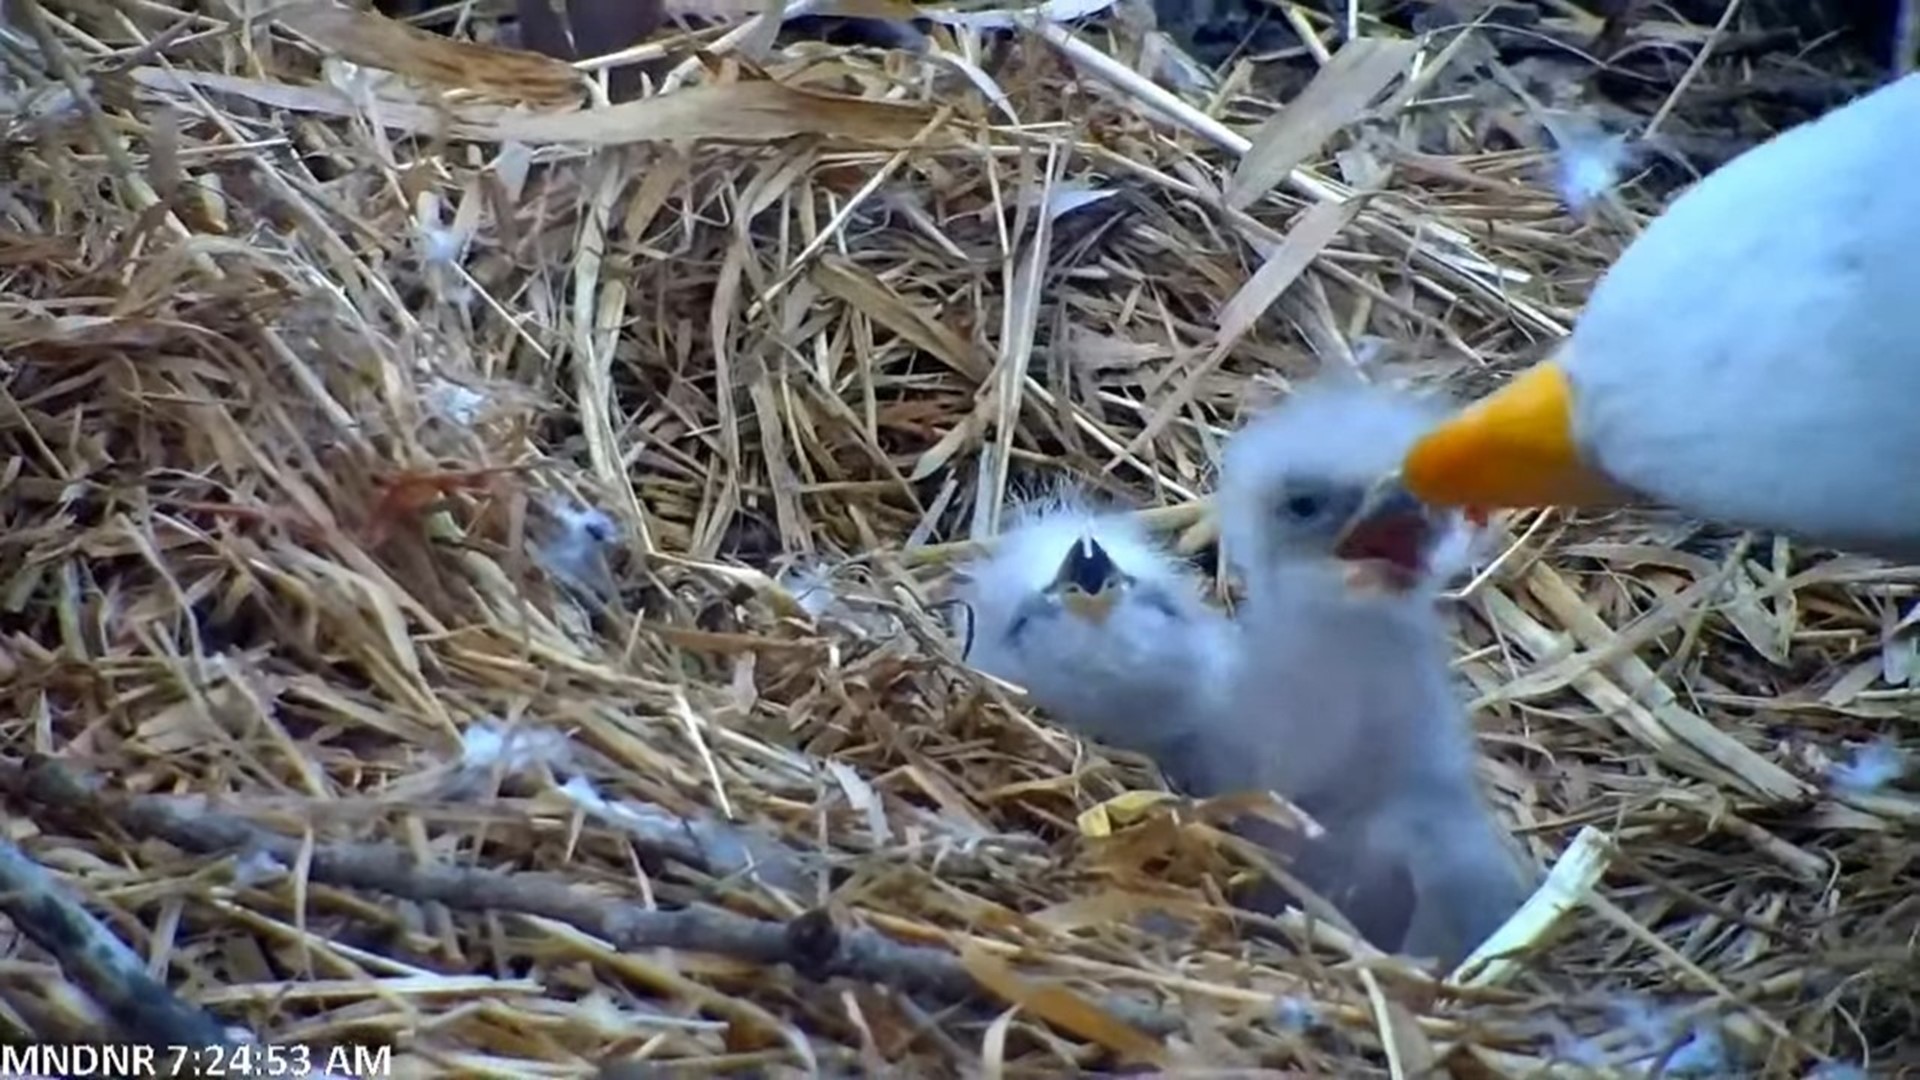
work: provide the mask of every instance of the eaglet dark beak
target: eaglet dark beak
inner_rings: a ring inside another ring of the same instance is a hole
[[[1064,607],[1069,611],[1097,625],[1105,622],[1112,612],[1124,576],[1103,547],[1090,537],[1083,537],[1070,548],[1048,590],[1059,596]]]

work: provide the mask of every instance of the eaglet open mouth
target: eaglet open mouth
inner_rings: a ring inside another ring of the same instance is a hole
[[[1370,583],[1394,591],[1408,590],[1424,576],[1437,531],[1434,510],[1411,495],[1395,478],[1377,485],[1347,524],[1335,546],[1333,555],[1347,565],[1349,581],[1357,584]]]

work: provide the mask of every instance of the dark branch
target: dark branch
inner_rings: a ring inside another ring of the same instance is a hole
[[[787,923],[763,921],[705,905],[660,911],[594,893],[557,875],[423,864],[407,851],[389,845],[350,843],[315,845],[309,864],[309,880],[336,886],[364,889],[461,910],[496,910],[550,918],[599,937],[626,951],[663,947],[721,954],[767,964],[787,964],[804,977],[822,981],[837,975],[952,1001],[976,999],[981,989],[955,956],[943,950],[902,944],[873,930],[837,928],[823,912],[809,912]],[[53,814],[94,822],[110,820],[134,833],[161,838],[187,851],[212,855],[262,851],[292,866],[301,855],[301,842],[226,815],[182,808],[179,800],[160,796],[131,796],[95,791],[63,764],[40,757],[21,766],[0,766],[0,776],[26,799]],[[1179,1028],[1177,1021],[1153,1007],[1123,998],[1101,1002],[1110,1013],[1141,1030],[1162,1034]]]

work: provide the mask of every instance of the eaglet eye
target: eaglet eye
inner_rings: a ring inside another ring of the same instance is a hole
[[[1298,492],[1287,496],[1282,503],[1282,510],[1289,517],[1299,521],[1306,521],[1318,517],[1326,508],[1327,500],[1324,495],[1317,493]]]

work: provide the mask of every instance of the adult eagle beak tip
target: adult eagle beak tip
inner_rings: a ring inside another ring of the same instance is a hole
[[[1556,505],[1612,505],[1626,500],[1626,492],[1589,462],[1573,436],[1574,389],[1563,366],[1550,359],[1535,365],[1492,393],[1448,419],[1418,440],[1404,459],[1402,479],[1413,496],[1433,505],[1467,508],[1483,520],[1491,510]]]

